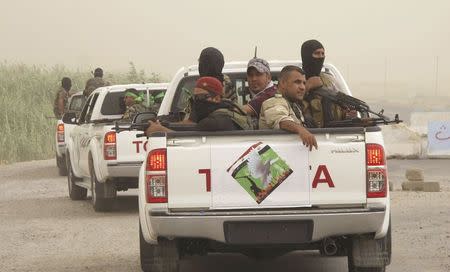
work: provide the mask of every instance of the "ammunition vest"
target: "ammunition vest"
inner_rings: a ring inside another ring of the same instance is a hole
[[[227,108],[221,108],[216,110],[209,115],[211,116],[227,115],[233,122],[243,130],[253,130],[252,123],[250,117],[247,115],[245,113],[237,104],[233,103],[233,107]]]

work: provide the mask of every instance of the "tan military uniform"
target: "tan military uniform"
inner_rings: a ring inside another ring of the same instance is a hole
[[[263,102],[261,109],[259,121],[259,129],[280,129],[280,122],[285,121],[291,121],[301,125],[303,122],[303,114],[299,119],[296,115],[294,110],[291,105],[280,93],[276,93],[274,97],[270,98]]]
[[[132,122],[136,114],[148,111],[146,107],[140,103],[136,103],[131,106],[127,107],[127,108],[122,118],[122,120]]]
[[[93,77],[95,78],[91,78],[86,82],[85,89],[83,92],[83,93],[86,97],[90,95],[94,90],[100,87],[107,86],[110,84],[102,79],[104,78],[98,77]]]
[[[54,112],[56,118],[61,119],[63,114],[67,111],[67,103],[69,98],[76,92],[71,90],[71,91],[68,92],[63,89],[63,87],[60,87],[57,92],[56,95],[54,102],[53,108],[53,112]],[[61,110],[59,108],[59,101],[62,100],[63,100],[63,109],[61,113]]]
[[[325,126],[326,119],[332,119],[330,121],[337,121],[344,120],[346,115],[344,109],[337,105],[333,103],[329,103],[328,105],[323,105],[322,96],[314,93],[312,89],[308,95],[309,111],[317,127],[321,128]],[[336,92],[342,90],[340,86],[332,75],[325,73],[321,73],[320,77],[323,83],[323,87]],[[328,112],[324,112],[325,109]]]

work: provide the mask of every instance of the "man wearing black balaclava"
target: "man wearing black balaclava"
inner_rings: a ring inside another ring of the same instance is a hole
[[[214,77],[222,83],[224,79],[224,75],[222,74],[222,70],[224,66],[224,57],[222,53],[217,49],[213,47],[207,47],[201,51],[199,59],[199,63],[198,68],[200,77],[206,77],[204,76]]]
[[[321,72],[323,67],[325,56],[325,50],[323,46],[319,41],[315,40],[308,40],[302,44],[301,50],[302,66],[305,72],[307,81],[306,88],[307,91],[323,86],[330,89],[337,91],[341,90],[341,88],[336,80],[330,74]]]
[[[217,49],[213,47],[208,47],[203,49],[200,55],[199,60],[199,64],[198,68],[200,77],[209,76],[217,78],[223,84],[224,88],[224,92],[223,97],[230,100],[235,101],[237,98],[233,84],[230,78],[222,73],[222,70],[224,66],[224,57],[222,53]]]
[[[321,72],[322,70],[325,57],[325,51],[323,46],[318,40],[308,40],[302,44],[301,50],[302,66],[306,76],[307,81],[306,84],[306,93],[305,100],[308,104],[314,121],[318,127],[328,127],[331,121],[343,120],[345,117],[345,112],[342,108],[335,104],[325,100],[319,95],[315,93],[315,90],[322,88],[326,88],[335,91],[340,91],[337,82],[331,74]]]

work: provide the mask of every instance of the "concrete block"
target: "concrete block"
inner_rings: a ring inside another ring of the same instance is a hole
[[[385,149],[387,158],[402,158],[400,159],[419,158],[421,155],[422,151],[421,136],[417,133],[408,128],[403,122],[399,124],[392,125],[386,126],[381,126],[385,144]]]
[[[405,177],[410,181],[422,181],[424,180],[424,176],[423,171],[422,169],[407,169],[405,173]]]
[[[423,191],[426,192],[440,192],[440,186],[439,182],[424,182],[423,185]]]
[[[402,183],[402,190],[405,191],[423,191],[424,183],[423,181],[407,181]]]

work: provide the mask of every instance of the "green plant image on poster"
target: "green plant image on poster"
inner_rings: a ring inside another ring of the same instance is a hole
[[[232,176],[247,192],[255,201],[259,204],[277,188],[293,171],[281,157],[268,145],[264,145],[260,142],[255,144],[244,152],[238,160],[232,165],[227,170]]]

